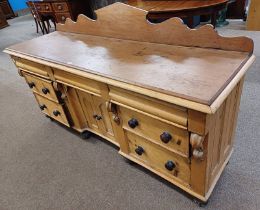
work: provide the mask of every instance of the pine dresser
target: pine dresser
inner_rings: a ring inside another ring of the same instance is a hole
[[[80,132],[83,138],[88,138],[92,133],[96,134],[118,146],[121,155],[155,173],[188,193],[201,202],[206,202],[212,192],[232,153],[241,93],[243,85],[244,75],[254,61],[253,48],[253,41],[245,37],[226,38],[219,36],[210,24],[192,30],[185,26],[179,18],[173,18],[158,24],[151,24],[146,19],[147,12],[121,3],[116,3],[107,7],[97,10],[97,20],[92,20],[83,15],[78,16],[77,23],[68,18],[64,24],[58,24],[56,32],[9,47],[4,51],[11,55],[20,75],[24,77],[33,93],[41,111],[48,117]]]

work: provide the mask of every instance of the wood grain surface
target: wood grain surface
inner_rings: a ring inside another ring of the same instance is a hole
[[[84,71],[121,81],[138,86],[143,87],[204,104],[210,105],[219,94],[236,74],[244,63],[248,58],[248,53],[189,47],[184,47],[126,40],[60,32],[54,32],[54,33],[13,46],[7,50],[14,51],[51,62],[60,64]]]
[[[186,25],[185,26],[180,18],[173,18],[157,24],[151,23],[146,19],[148,12],[144,10],[121,3],[116,3],[100,9],[96,11],[97,20],[93,20],[83,15],[79,15],[78,19],[76,23],[69,19],[67,19],[64,25],[60,24],[57,25],[57,30],[59,31],[84,34],[123,39],[133,40],[145,42],[159,43],[183,46],[191,46],[205,48],[223,49],[224,50],[239,51],[253,53],[253,41],[246,37],[234,37],[232,38],[222,37],[214,30],[212,25],[205,25],[197,29],[189,29]]]

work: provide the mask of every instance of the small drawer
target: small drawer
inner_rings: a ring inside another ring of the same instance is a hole
[[[37,11],[40,12],[49,13],[47,12],[52,12],[52,8],[50,3],[46,3],[40,2],[39,3],[35,2],[34,4]]]
[[[68,6],[66,2],[60,2],[58,3],[52,3],[52,4],[54,11],[59,12],[68,12],[69,10]]]
[[[62,105],[59,104],[49,100],[44,97],[43,97],[36,93],[34,93],[35,96],[37,101],[38,101],[39,106],[43,113],[60,122],[61,123],[66,124],[64,125],[70,126],[67,118]]]
[[[179,180],[189,184],[190,180],[190,165],[188,159],[177,155],[154,144],[130,132],[125,131],[125,135],[129,144],[129,155],[140,161],[146,165],[167,176],[170,178]]]
[[[122,119],[123,127],[124,129],[136,134],[165,148],[169,150],[185,157],[189,157],[189,135],[188,131],[163,122],[159,120],[138,112],[122,107],[120,107],[120,115]]]
[[[26,72],[32,73],[34,74],[45,78],[48,79],[50,78],[50,68],[44,65],[34,62],[24,59],[19,58],[17,57],[13,57],[13,58],[15,61],[15,65],[16,65],[18,69],[23,70],[21,71]]]
[[[59,23],[64,23],[65,22],[67,18],[71,18],[71,17],[70,13],[66,12],[67,13],[63,12],[65,13],[57,13],[55,14],[56,18],[56,21]]]
[[[54,76],[55,80],[66,85],[73,87],[97,96],[101,96],[105,91],[108,91],[106,84],[100,82],[84,77],[79,76],[62,70],[56,69],[54,67]]]
[[[52,82],[48,80],[43,79],[29,74],[23,73],[24,76],[30,88],[35,92],[47,98],[56,102],[59,102],[55,91],[52,85]]]

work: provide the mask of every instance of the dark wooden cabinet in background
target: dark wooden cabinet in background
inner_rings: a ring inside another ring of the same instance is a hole
[[[83,14],[91,18],[93,18],[94,15],[91,3],[91,1],[85,0],[46,0],[42,1],[34,1],[35,8],[40,15],[48,15],[52,16],[57,23],[64,23],[67,17],[73,19],[75,22],[79,14]]]
[[[5,27],[9,25],[8,24],[6,20],[5,16],[0,6],[0,29]]]
[[[232,19],[244,19],[245,17],[246,5],[247,1],[245,0],[236,0],[236,1],[228,5],[227,16],[227,18]]]
[[[15,15],[8,1],[9,0],[0,0],[0,6],[2,10],[2,12],[4,15],[6,19],[8,19],[14,17],[15,17]]]

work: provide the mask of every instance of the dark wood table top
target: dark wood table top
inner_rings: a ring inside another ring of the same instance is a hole
[[[169,1],[159,0],[127,0],[125,3],[132,6],[151,12],[176,12],[186,10],[193,10],[197,9],[213,7],[218,6],[222,4],[226,4],[229,0],[173,0]]]

